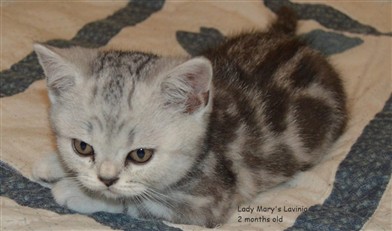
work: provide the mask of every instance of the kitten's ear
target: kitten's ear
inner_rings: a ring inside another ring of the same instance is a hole
[[[34,44],[34,49],[38,57],[39,62],[42,67],[47,78],[47,84],[49,92],[49,97],[53,104],[56,100],[63,92],[68,90],[75,84],[75,80],[73,68],[71,64],[63,54],[62,49],[57,48],[46,45],[40,44]]]
[[[86,49],[77,47],[71,48],[65,48],[63,49],[41,44],[34,44],[34,49],[38,57],[39,62],[42,67],[47,78],[47,82],[49,93],[50,100],[54,103],[56,99],[75,85],[77,76],[84,75],[89,65],[87,65],[92,56],[92,55],[97,52],[91,49]]]
[[[178,66],[171,71],[162,85],[162,91],[164,95],[166,105],[176,107],[185,113],[191,114],[207,106],[210,100],[210,94],[212,86],[212,67],[210,62],[208,59],[201,57],[196,57]]]

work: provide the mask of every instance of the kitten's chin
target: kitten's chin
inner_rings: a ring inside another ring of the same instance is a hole
[[[102,183],[95,181],[87,180],[86,181],[84,177],[79,179],[81,185],[83,185],[85,189],[89,192],[96,195],[112,200],[122,200],[124,199],[138,197],[146,193],[148,189],[144,184],[136,182],[120,183],[113,184],[109,187],[104,186]]]
[[[108,199],[112,199],[116,200],[124,198],[124,195],[122,195],[113,191],[109,189],[106,190],[102,191],[101,190],[102,195]]]
[[[125,191],[127,192],[117,190],[116,188],[106,188],[105,190],[101,190],[100,193],[105,197],[108,199],[115,200],[120,200],[129,198],[133,198],[138,197],[144,194],[146,190],[139,188],[139,190]]]
[[[121,201],[124,200],[129,199],[133,200],[134,198],[138,198],[144,194],[142,193],[128,194],[126,195],[114,192],[109,190],[104,190],[106,191],[101,191],[102,196],[103,196],[109,200]]]

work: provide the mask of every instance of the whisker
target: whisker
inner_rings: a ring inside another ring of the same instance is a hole
[[[155,218],[153,214],[143,205],[143,201],[141,198],[145,199],[144,200],[148,200],[148,197],[147,199],[145,193],[141,193],[143,194],[140,194],[139,198],[140,202],[140,207],[141,205],[140,209],[142,210],[143,214],[144,215],[146,219],[153,219]]]
[[[171,209],[175,209],[175,206],[171,203],[169,202],[173,200],[173,199],[166,195],[156,191],[150,188],[149,188],[147,192],[150,199],[151,200],[158,203],[163,205]]]

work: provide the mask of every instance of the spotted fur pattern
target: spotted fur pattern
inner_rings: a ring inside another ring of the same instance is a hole
[[[40,162],[34,173],[37,179],[53,182],[53,173],[57,172],[57,180],[52,189],[55,198],[58,203],[80,212],[89,213],[97,211],[125,212],[134,217],[162,219],[177,223],[194,224],[213,227],[226,221],[236,206],[250,200],[259,193],[290,179],[297,172],[306,170],[316,164],[343,131],[346,123],[345,96],[341,81],[337,73],[321,55],[293,36],[295,30],[296,20],[291,12],[283,10],[278,19],[267,32],[254,31],[231,37],[218,46],[203,53],[203,57],[189,58],[162,57],[154,54],[125,51],[104,51],[80,48],[60,49],[37,44],[35,48],[46,75],[51,103],[51,121],[57,137],[59,157],[52,157]],[[154,151],[153,157],[148,162],[141,164],[126,161],[130,151],[145,147]],[[94,155],[85,157],[77,154],[72,147],[72,139],[78,139],[90,145],[94,150]],[[106,185],[102,179],[114,179],[111,185]],[[63,169],[57,171],[60,161]]]

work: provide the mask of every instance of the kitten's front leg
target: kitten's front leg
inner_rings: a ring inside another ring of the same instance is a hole
[[[90,214],[92,213],[101,211],[113,213],[123,213],[124,207],[121,203],[113,201],[106,200],[101,197],[99,198],[94,198],[88,194],[78,186],[74,179],[70,178],[64,178],[55,184],[52,189],[52,193],[57,203],[72,210],[82,213]]]
[[[51,187],[53,183],[54,183],[58,181],[66,176],[66,172],[60,161],[58,156],[56,153],[52,153],[52,154],[45,156],[34,163],[32,169],[32,175],[33,179],[42,185],[46,187]]]

